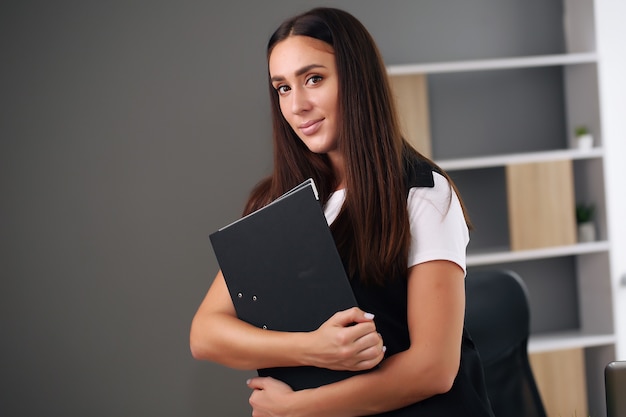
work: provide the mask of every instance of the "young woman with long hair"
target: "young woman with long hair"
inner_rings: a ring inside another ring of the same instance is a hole
[[[255,377],[247,382],[252,391],[250,402],[255,417],[338,416],[492,416],[483,381],[480,359],[464,326],[464,296],[465,255],[470,225],[458,192],[446,173],[412,147],[402,136],[385,68],[374,40],[362,24],[348,12],[333,8],[316,8],[284,21],[269,40],[267,53],[274,138],[274,171],[254,188],[244,210],[244,215],[264,206],[307,178],[315,179],[324,210],[359,306],[335,314],[313,332],[278,332],[258,329],[238,319],[221,272],[217,275],[192,322],[190,340],[193,357],[240,369],[299,366],[313,366],[338,370],[367,371],[329,385],[296,391],[274,378]]]

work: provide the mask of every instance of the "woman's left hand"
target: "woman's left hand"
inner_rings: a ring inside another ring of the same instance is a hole
[[[270,377],[256,377],[247,381],[248,387],[254,390],[249,399],[249,402],[253,410],[252,417],[285,417],[293,415],[289,406],[290,402],[289,399],[295,395],[290,386],[280,381]]]

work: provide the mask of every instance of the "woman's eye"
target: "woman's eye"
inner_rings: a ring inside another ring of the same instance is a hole
[[[276,88],[277,92],[281,95],[282,95],[286,94],[289,90],[289,87],[286,85],[281,85],[277,87]]]
[[[318,75],[313,75],[315,76],[311,76],[307,81],[307,84],[316,84],[322,81],[323,77],[322,77]]]

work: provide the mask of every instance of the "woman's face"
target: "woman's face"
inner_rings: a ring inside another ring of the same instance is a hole
[[[334,52],[331,46],[319,40],[304,36],[291,36],[275,45],[269,57],[269,70],[273,87],[277,90],[281,111],[285,119],[303,142],[312,152],[332,154],[337,151],[338,123],[338,80]]]

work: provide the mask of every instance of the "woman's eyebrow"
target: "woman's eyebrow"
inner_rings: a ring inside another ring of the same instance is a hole
[[[318,68],[327,68],[323,65],[319,64],[311,64],[298,69],[295,73],[296,76],[300,76],[313,69]],[[271,78],[272,83],[273,82],[278,81],[283,81],[286,79],[282,76],[275,76]]]

